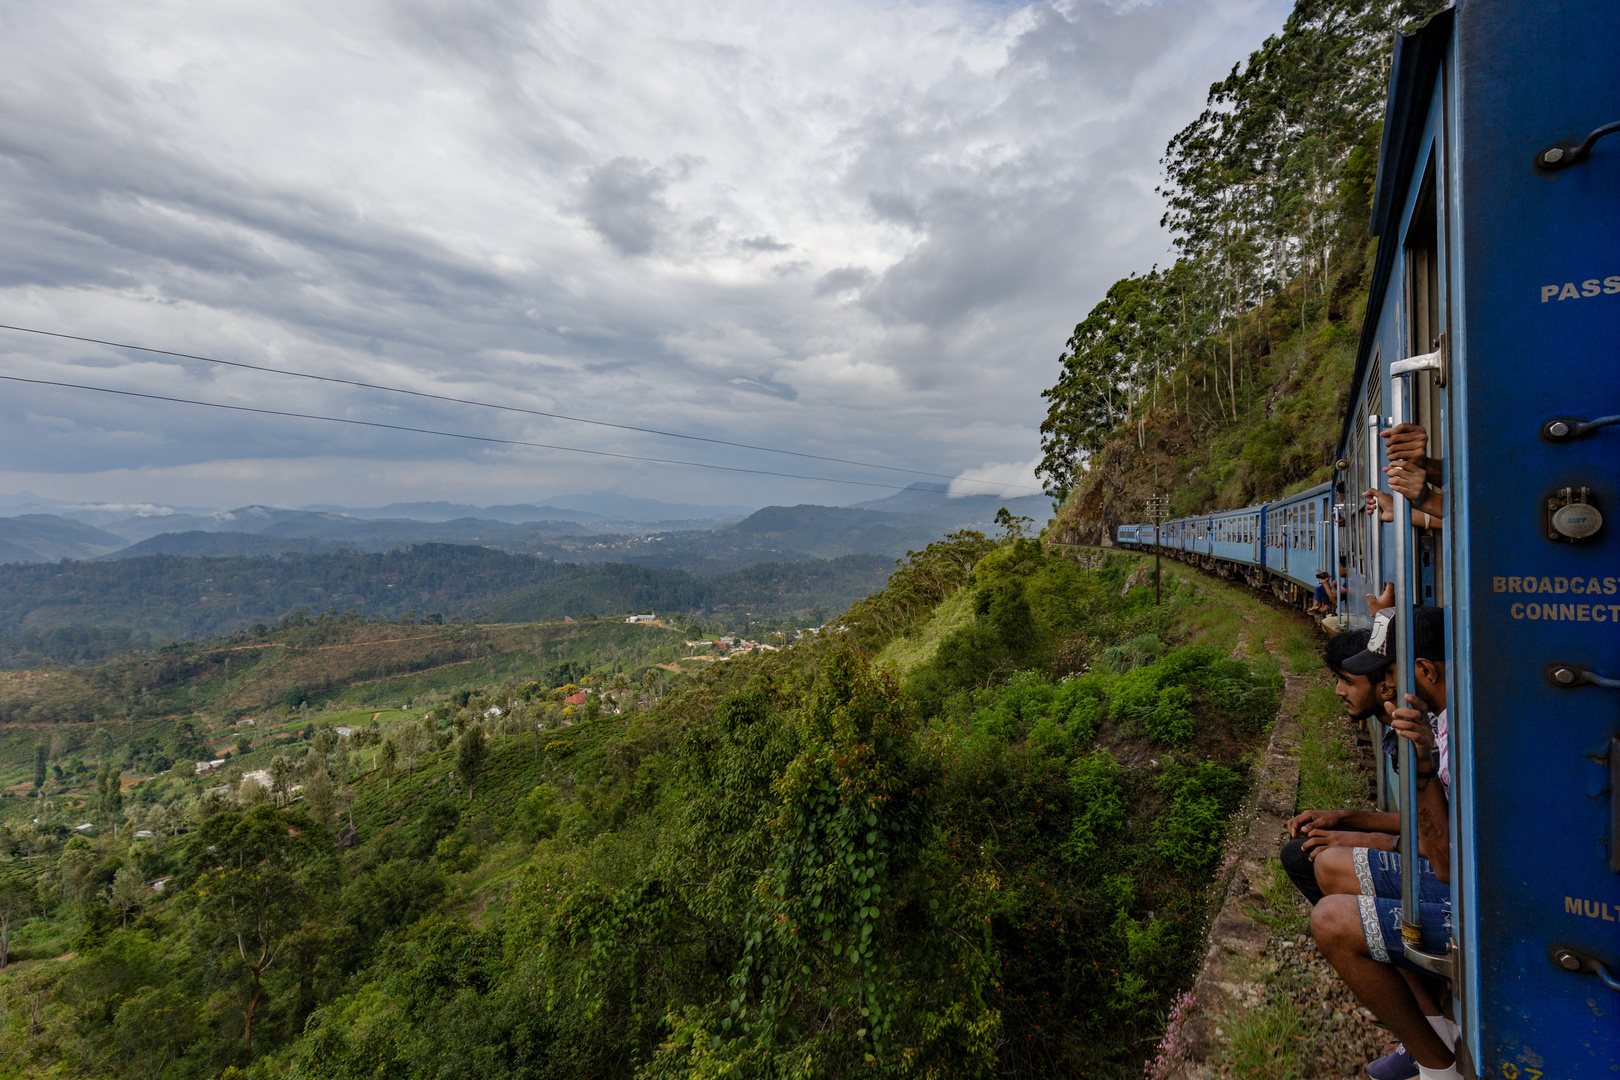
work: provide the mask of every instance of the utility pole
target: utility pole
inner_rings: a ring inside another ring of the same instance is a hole
[[[1149,512],[1152,516],[1155,528],[1154,543],[1155,567],[1154,575],[1155,589],[1155,602],[1156,606],[1161,602],[1160,535],[1161,525],[1168,506],[1169,500],[1167,496],[1155,494],[1149,497],[1147,501]]]

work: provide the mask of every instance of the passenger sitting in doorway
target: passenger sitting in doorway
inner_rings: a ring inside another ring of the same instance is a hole
[[[1399,899],[1398,815],[1373,811],[1307,810],[1288,822],[1290,838],[1281,851],[1281,865],[1313,906],[1327,894],[1362,895],[1371,881],[1372,895]],[[1357,721],[1381,714],[1384,703],[1395,701],[1395,683],[1392,650],[1387,648],[1387,620],[1392,614],[1392,587],[1387,585],[1379,597],[1368,597],[1370,608],[1380,616],[1380,647],[1369,649],[1373,631],[1354,630],[1330,640],[1323,659],[1336,678],[1336,691],[1350,717]],[[1413,619],[1419,626],[1416,671],[1423,699],[1444,708],[1443,633],[1439,609],[1419,608]],[[1419,1072],[1403,1045],[1396,1044],[1366,1068],[1372,1080],[1408,1080]],[[1402,972],[1425,1015],[1439,1022],[1442,1012],[1440,994],[1414,973]],[[1447,900],[1450,891],[1438,880],[1428,859],[1418,859],[1420,901]]]
[[[1369,883],[1391,878],[1397,899],[1399,886],[1398,814],[1373,811],[1308,810],[1287,822],[1290,836],[1281,853],[1281,862],[1298,888],[1314,906],[1326,893],[1365,894]],[[1377,629],[1349,633],[1331,641],[1325,656],[1338,678],[1336,689],[1352,719],[1363,720],[1391,707],[1395,697],[1394,658],[1388,635]],[[1414,608],[1416,695],[1427,708],[1428,741],[1437,747],[1438,776],[1449,799],[1448,727],[1446,713],[1445,665],[1443,659],[1443,615],[1437,607]],[[1420,876],[1434,883],[1425,890],[1449,897],[1449,890],[1440,887],[1427,858],[1418,859]],[[1394,723],[1386,734],[1384,750],[1394,756],[1401,725]],[[1357,643],[1366,645],[1361,651],[1345,656]]]
[[[1317,580],[1313,601],[1310,611],[1314,614],[1324,614],[1333,610],[1337,606],[1338,592],[1337,587],[1332,581],[1330,575],[1327,571],[1318,571],[1315,576]]]
[[[1347,847],[1332,825],[1374,824],[1375,820],[1308,814],[1290,821],[1290,829],[1326,834],[1310,852],[1318,891],[1324,894],[1312,911],[1311,929],[1320,949],[1357,995],[1400,1040],[1422,1077],[1456,1077],[1452,1048],[1457,1027],[1443,1015],[1422,971],[1405,958],[1401,932],[1400,890],[1403,853],[1392,850],[1393,840]],[[1405,709],[1386,699],[1381,704],[1395,735],[1413,743],[1417,787],[1418,847],[1423,858],[1417,858],[1420,947],[1425,953],[1445,955],[1451,934],[1449,883],[1449,795],[1443,617],[1437,607],[1414,608],[1414,663],[1417,695],[1408,695]],[[1344,674],[1386,677],[1396,660],[1391,640],[1375,628],[1365,651],[1342,662]],[[1371,1075],[1387,1078],[1411,1075],[1399,1049],[1368,1067]],[[1389,815],[1377,823],[1398,828],[1398,816]]]
[[[1339,587],[1334,584],[1327,571],[1318,571],[1316,575],[1317,580],[1312,603],[1308,610],[1311,615],[1319,619],[1323,628],[1330,636],[1341,632],[1347,623],[1347,619],[1335,613],[1339,596]]]

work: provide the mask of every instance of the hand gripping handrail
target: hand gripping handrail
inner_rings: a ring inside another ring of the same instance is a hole
[[[1412,964],[1449,980],[1455,969],[1451,955],[1435,955],[1420,950],[1421,928],[1418,894],[1418,863],[1417,772],[1413,742],[1404,738],[1398,740],[1398,766],[1401,794],[1399,804],[1401,867],[1401,929],[1404,955]],[[1414,549],[1410,507],[1407,498],[1391,485],[1394,519],[1394,570],[1395,616],[1393,624],[1397,662],[1397,707],[1405,707],[1407,696],[1415,692],[1414,611],[1412,601],[1411,554]],[[1391,363],[1392,420],[1395,424],[1410,423],[1412,391],[1408,377],[1422,371],[1437,371],[1442,368],[1443,354],[1439,349]]]

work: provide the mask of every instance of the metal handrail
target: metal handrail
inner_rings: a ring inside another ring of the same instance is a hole
[[[1391,484],[1394,524],[1394,589],[1395,615],[1392,622],[1396,660],[1396,708],[1403,708],[1415,689],[1414,620],[1409,581],[1412,541],[1408,499]],[[1414,747],[1410,739],[1398,741],[1397,753],[1400,788],[1399,811],[1401,863],[1401,929],[1404,949],[1411,950],[1422,941],[1418,897],[1417,782]],[[1404,361],[1391,365],[1392,419],[1396,425],[1409,422],[1410,392],[1407,373],[1398,371]]]

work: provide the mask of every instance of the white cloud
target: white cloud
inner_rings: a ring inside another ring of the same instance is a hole
[[[1154,184],[1165,139],[1196,114],[1208,85],[1282,20],[1288,0],[1077,0],[1024,7],[948,2],[650,4],[646,2],[257,4],[89,1],[9,7],[0,50],[0,225],[8,239],[0,277],[0,321],[661,428],[949,473],[1030,454],[1062,341],[1111,280],[1166,257]],[[196,503],[215,463],[256,461],[225,494],[252,503],[299,485],[299,502],[341,501],[357,468],[381,486],[367,501],[438,497],[533,498],[535,483],[719,502],[854,501],[870,491],[529,453],[523,455],[422,438],[11,385],[0,397],[0,487],[78,488],[139,474],[153,501]],[[0,333],[0,371],[655,456],[731,461],[729,453],[628,434]],[[874,480],[872,473],[767,456],[759,465]],[[81,497],[124,499],[114,486]]]
[[[1013,497],[1040,494],[1042,485],[1034,472],[1042,457],[1038,455],[1027,462],[991,463],[964,470],[949,484],[949,494],[953,497],[973,495],[997,495]]]

